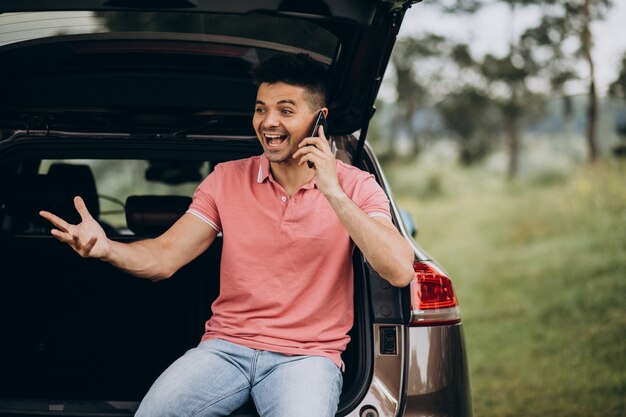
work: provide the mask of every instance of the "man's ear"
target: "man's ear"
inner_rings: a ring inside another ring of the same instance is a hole
[[[320,109],[323,113],[325,118],[329,117],[328,116],[328,108],[326,107],[322,107],[324,108]]]

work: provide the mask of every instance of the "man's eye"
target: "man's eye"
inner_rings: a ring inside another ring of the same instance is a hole
[[[266,110],[262,108],[256,108],[255,111],[257,113],[262,113]]]
[[[293,112],[292,110],[288,109],[283,109],[280,111],[284,114],[292,114]]]

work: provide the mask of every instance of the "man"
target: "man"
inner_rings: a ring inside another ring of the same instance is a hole
[[[254,73],[258,89],[252,124],[265,153],[260,156],[221,164],[198,186],[188,212],[161,237],[125,244],[109,240],[78,196],[74,202],[83,222],[73,226],[49,212],[40,213],[57,227],[51,233],[85,257],[99,258],[139,277],[162,281],[206,250],[221,231],[223,235],[220,295],[212,306],[213,313],[200,344],[173,363],[156,381],[140,405],[137,416],[227,416],[252,397],[261,416],[335,416],[342,384],[340,355],[349,341],[347,334],[353,323],[353,283],[351,254],[355,243],[378,273],[395,286],[406,286],[413,277],[413,251],[391,223],[387,197],[371,175],[335,160],[322,127],[310,138],[313,122],[320,111],[327,115],[325,69],[305,54],[280,56],[259,64]]]

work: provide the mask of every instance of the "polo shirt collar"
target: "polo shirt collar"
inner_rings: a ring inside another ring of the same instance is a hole
[[[256,181],[260,184],[271,178],[270,163],[265,154],[263,152],[259,159],[259,168],[258,168]],[[316,188],[316,176],[310,182],[301,187],[303,189],[311,189]]]
[[[260,156],[259,161],[259,167],[257,177],[257,182],[260,183],[264,182],[265,180],[269,178],[270,174],[270,165],[269,161],[264,153]]]

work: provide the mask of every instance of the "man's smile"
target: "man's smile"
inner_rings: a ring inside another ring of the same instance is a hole
[[[280,133],[276,133],[264,132],[263,135],[264,138],[266,143],[271,147],[278,147],[288,138],[287,134]]]

